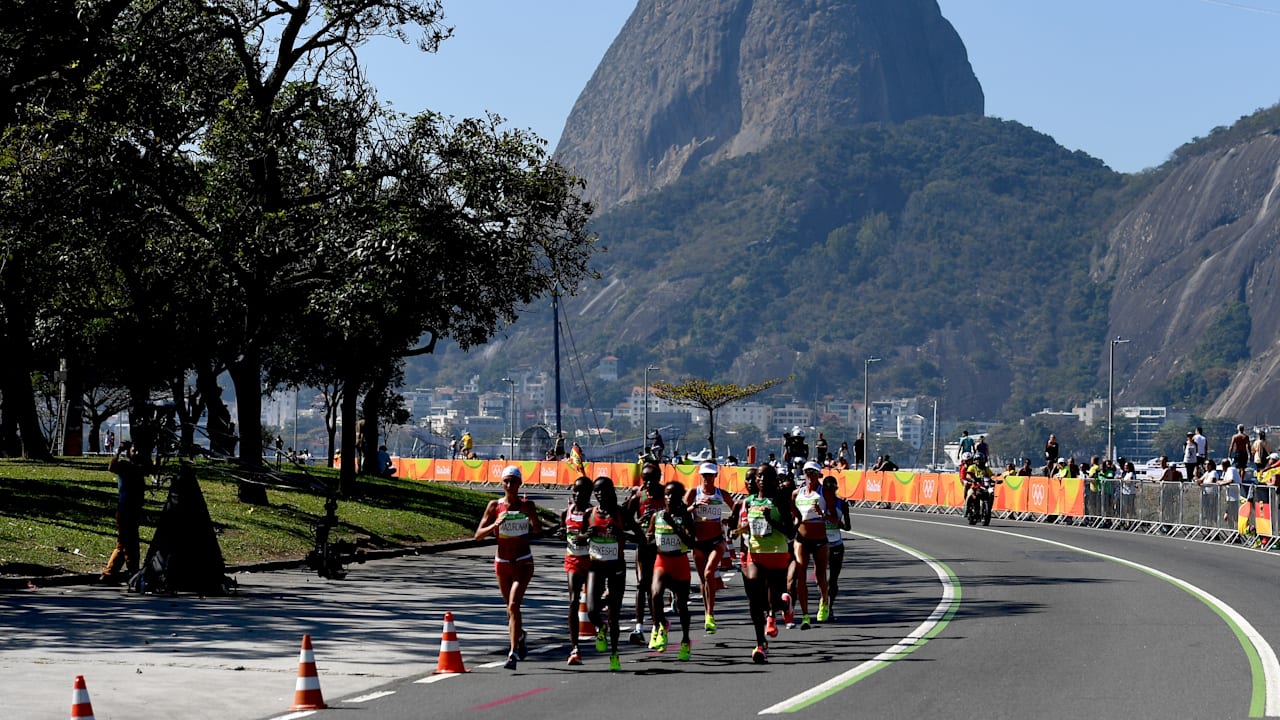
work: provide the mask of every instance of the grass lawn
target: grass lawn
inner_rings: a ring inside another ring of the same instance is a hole
[[[101,572],[115,544],[115,476],[106,471],[107,458],[62,458],[52,463],[0,459],[0,576],[46,576]],[[389,480],[360,476],[358,497],[341,499],[336,511],[340,524],[330,536],[335,540],[363,538],[368,549],[391,548],[437,541],[470,537],[490,495],[440,483]],[[299,488],[268,486],[266,507],[238,501],[237,482],[226,465],[198,460],[194,467],[227,565],[302,558],[314,546],[314,522],[324,515],[324,496]],[[142,551],[145,555],[168,491],[149,481],[142,531]],[[307,471],[323,481],[336,482],[337,470],[311,467]],[[295,467],[285,471],[302,486],[306,477]]]

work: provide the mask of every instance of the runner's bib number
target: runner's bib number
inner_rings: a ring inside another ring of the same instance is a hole
[[[620,547],[616,540],[592,540],[590,544],[589,551],[590,559],[598,561],[615,561],[620,559]]]
[[[720,521],[722,513],[722,506],[717,504],[696,505],[697,520],[714,521]]]
[[[684,548],[679,536],[674,532],[656,532],[655,536],[657,543],[657,548],[659,552],[682,552]]]
[[[766,518],[762,517],[753,517],[749,518],[750,534],[755,537],[765,537],[771,535],[773,530],[772,526]]]
[[[527,516],[519,513],[508,513],[500,524],[498,536],[501,538],[506,538],[523,537],[529,535],[529,520]]]

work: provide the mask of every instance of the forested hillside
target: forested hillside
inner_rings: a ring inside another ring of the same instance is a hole
[[[603,280],[566,303],[578,352],[586,366],[605,353],[619,356],[621,371],[634,380],[647,364],[661,365],[667,373],[752,381],[794,373],[793,393],[861,395],[862,360],[871,354],[886,358],[877,371],[880,392],[938,397],[958,417],[1011,417],[1096,393],[1096,370],[1107,323],[1108,284],[1090,278],[1091,266],[1103,252],[1104,228],[1126,181],[1094,158],[1065,150],[1048,137],[1016,123],[970,116],[920,119],[897,125],[868,125],[784,143],[726,162],[598,218],[593,225],[607,251],[596,259]],[[498,351],[466,357],[451,350],[432,363],[458,377],[473,370],[496,378],[518,362],[549,368],[552,350],[546,323],[520,323]],[[629,389],[629,382],[596,391],[597,400],[617,399]]]

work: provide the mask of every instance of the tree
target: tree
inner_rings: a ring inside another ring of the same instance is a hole
[[[698,378],[692,378],[677,384],[664,381],[656,381],[651,384],[651,391],[658,397],[683,407],[700,408],[707,411],[709,432],[708,441],[712,456],[716,458],[715,431],[715,412],[726,405],[755,396],[782,381],[784,379],[777,378],[754,384],[742,386],[732,383],[717,384]]]

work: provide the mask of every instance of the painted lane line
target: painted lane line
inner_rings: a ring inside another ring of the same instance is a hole
[[[550,690],[550,688],[539,688],[481,705],[470,708],[472,710],[485,710],[522,699],[545,692]]]
[[[943,630],[957,611],[961,596],[961,589],[957,578],[948,566],[914,549],[887,539],[861,533],[849,533],[854,535],[881,543],[905,553],[927,564],[937,575],[942,586],[942,597],[930,616],[899,642],[872,658],[806,691],[760,711],[761,715],[795,712],[830,696],[871,675],[916,650]]]
[[[1166,582],[1198,599],[1222,618],[1238,639],[1249,661],[1252,679],[1250,717],[1280,717],[1280,662],[1273,648],[1248,620],[1232,607],[1217,597],[1193,584],[1152,567],[1119,557],[1044,538],[982,527],[983,531],[1036,541],[1114,562],[1143,572]]]
[[[1251,673],[1250,717],[1280,717],[1280,660],[1269,643],[1243,615],[1217,597],[1193,584],[1152,567],[1119,557],[1045,538],[992,528],[973,528],[935,521],[901,517],[898,521],[993,533],[1047,544],[1123,565],[1160,579],[1198,599],[1222,619],[1237,638],[1249,662]]]
[[[499,667],[503,666],[506,662],[506,660],[500,660],[489,663],[483,664],[477,667],[484,669],[490,669]]]
[[[387,690],[389,691],[379,691],[360,696],[343,701],[347,703],[360,703],[369,701],[395,694],[396,691]]]
[[[528,650],[530,655],[538,655],[547,654],[559,650],[565,646],[561,644],[553,644],[555,645],[545,646],[535,649]]]
[[[313,715],[318,711],[313,710],[302,711],[291,713],[273,718],[270,720],[295,720]]]
[[[459,676],[463,673],[444,673],[427,676],[413,682],[416,684],[430,684],[455,677]]]

